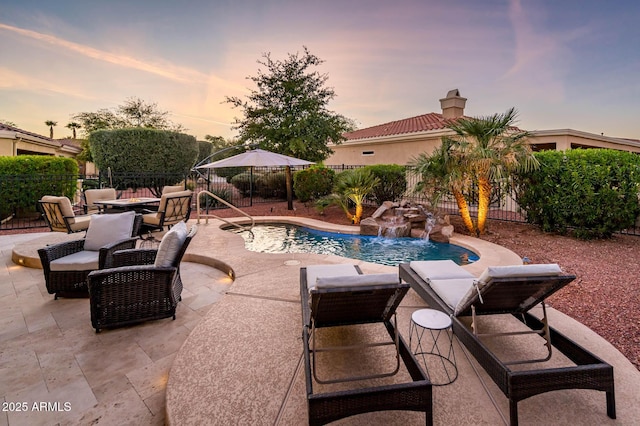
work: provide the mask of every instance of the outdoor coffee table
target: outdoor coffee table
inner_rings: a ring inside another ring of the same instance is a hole
[[[126,211],[139,209],[151,206],[156,204],[160,202],[160,198],[144,197],[134,198],[121,199],[107,200],[95,201],[94,204],[103,206],[106,208],[118,209]]]

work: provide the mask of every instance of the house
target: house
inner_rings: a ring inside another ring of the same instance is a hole
[[[23,130],[6,124],[0,123],[0,156],[37,155],[45,155],[74,158],[82,151],[80,140],[76,139],[54,139],[34,133]],[[83,162],[79,162],[80,174],[96,174],[95,167],[92,163],[83,164]]]
[[[343,134],[347,139],[339,145],[330,145],[334,153],[325,161],[326,165],[338,165],[407,164],[414,157],[423,152],[432,152],[441,142],[441,136],[453,134],[446,126],[450,122],[464,116],[464,110],[467,99],[460,96],[459,90],[449,90],[446,97],[440,100],[442,113],[434,112],[374,126]],[[607,148],[635,152],[640,154],[640,140],[617,138],[569,129],[532,131],[529,140],[533,150],[563,150],[575,148]]]

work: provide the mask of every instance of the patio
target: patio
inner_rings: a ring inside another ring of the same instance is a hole
[[[89,320],[87,299],[54,299],[45,291],[42,271],[15,265],[11,260],[12,248],[42,235],[0,236],[0,255],[4,261],[0,274],[0,302],[4,312],[1,331],[0,386],[4,402],[59,402],[60,410],[45,412],[2,412],[0,424],[120,424],[125,419],[136,424],[250,424],[305,424],[306,418],[299,297],[299,267],[312,264],[349,262],[337,257],[295,254],[299,266],[285,266],[291,255],[270,255],[247,252],[240,236],[219,230],[219,221],[203,224],[188,250],[183,267],[184,290],[176,321],[164,320],[95,334]],[[549,308],[552,325],[615,367],[617,421],[606,417],[605,396],[600,392],[575,390],[546,393],[519,403],[520,424],[628,424],[640,417],[637,395],[640,390],[640,371],[595,333],[559,312]],[[434,388],[434,424],[505,424],[508,416],[507,400],[468,353],[456,344],[459,378],[451,385]],[[398,412],[367,414],[343,420],[342,424],[424,424],[424,414]],[[399,308],[399,328],[406,338],[410,314],[426,304],[411,290]],[[491,244],[483,242],[481,263],[493,264],[514,262],[513,252],[495,250]],[[392,267],[356,262],[367,273],[395,271]],[[485,266],[475,263],[468,270],[477,275]],[[492,326],[501,327],[510,319],[498,318]],[[236,279],[232,284],[225,271],[232,269]],[[64,402],[70,402],[70,410],[64,411]]]

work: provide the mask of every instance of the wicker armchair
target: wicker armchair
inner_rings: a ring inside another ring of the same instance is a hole
[[[59,296],[66,297],[88,297],[87,277],[92,270],[105,268],[110,266],[111,254],[118,250],[134,248],[138,238],[134,238],[139,232],[142,222],[142,215],[135,215],[130,238],[120,239],[103,245],[96,250],[85,250],[86,239],[71,241],[48,246],[38,250],[44,274],[48,294],[54,294],[56,300]],[[73,258],[84,265],[77,267],[72,267],[70,263],[65,261]],[[96,264],[95,260],[96,256],[98,260]],[[104,215],[114,217],[115,215]]]
[[[158,249],[136,249],[116,251],[113,255],[110,269],[104,269],[91,272],[88,277],[91,318],[92,325],[98,333],[103,328],[119,327],[146,321],[171,317],[175,318],[177,303],[181,300],[182,284],[179,267],[183,256],[190,242],[197,232],[196,225],[187,233],[185,223],[181,222],[172,228],[164,237]]]

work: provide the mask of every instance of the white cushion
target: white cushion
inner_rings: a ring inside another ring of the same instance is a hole
[[[429,283],[431,280],[452,279],[475,278],[475,276],[451,260],[437,260],[435,261],[414,261],[410,262],[410,267],[422,278]]]
[[[443,279],[431,280],[429,285],[447,305],[453,310],[473,285],[474,278],[458,278],[456,279]]]
[[[479,293],[482,294],[482,290],[490,280],[494,278],[523,277],[548,276],[555,276],[560,275],[562,271],[558,264],[534,264],[532,265],[521,265],[499,266],[489,267],[485,269],[474,285],[468,289],[466,293],[459,301],[454,310],[454,316],[459,315]]]
[[[86,235],[84,247],[85,250],[98,250],[104,246],[124,239],[131,238],[135,216],[135,211],[133,211],[116,214],[101,214],[92,215],[90,224]]]
[[[164,235],[158,248],[154,264],[157,267],[171,267],[179,251],[186,239],[188,234],[186,223],[181,221],[176,224]]]
[[[334,264],[330,265],[311,265],[306,267],[307,279],[307,285],[309,290],[315,288],[318,277],[350,276],[355,276],[359,275],[353,264]]]
[[[315,289],[328,288],[334,288],[358,286],[368,286],[394,284],[399,284],[399,277],[397,273],[390,273],[388,274],[372,274],[352,275],[342,276],[320,277],[316,279]]]
[[[99,251],[94,251],[84,250],[77,252],[55,260],[49,263],[51,271],[74,271],[97,270],[99,267]]]
[[[529,265],[495,266],[486,268],[478,279],[480,287],[487,283],[492,278],[517,277],[551,276],[561,275],[562,271],[558,264],[531,264]]]

